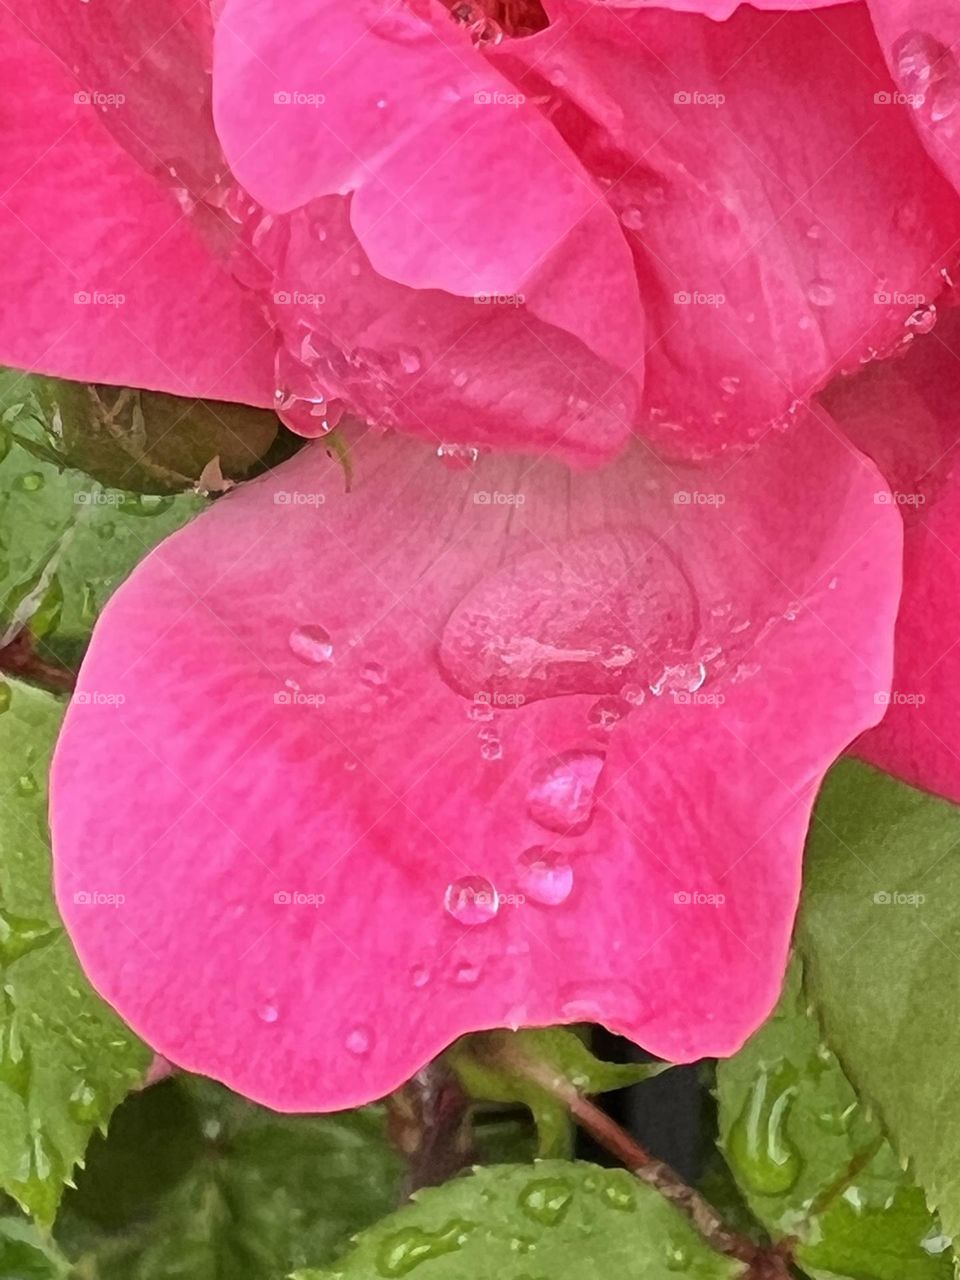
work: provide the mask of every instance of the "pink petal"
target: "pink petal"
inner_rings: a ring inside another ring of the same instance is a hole
[[[21,34],[11,34],[9,23],[0,45],[4,77],[17,91],[6,95],[0,207],[0,246],[5,266],[5,289],[18,304],[6,308],[0,331],[0,362],[62,376],[264,405],[272,401],[272,345],[255,302],[243,294],[205,250],[173,201],[120,147],[102,123],[105,113],[124,111],[124,102],[83,100],[82,94],[123,95],[123,89],[109,82],[84,90],[48,50]]]
[[[282,1110],[353,1106],[391,1090],[463,1031],[595,1019],[671,1059],[732,1052],[770,1010],[780,984],[799,884],[802,840],[817,783],[837,752],[879,714],[874,691],[887,687],[899,577],[900,523],[893,506],[875,504],[879,476],[830,426],[813,421],[723,470],[668,469],[635,450],[610,470],[573,475],[552,462],[485,457],[474,468],[446,469],[420,444],[369,436],[353,444],[354,489],[319,445],[231,495],[152,554],[112,600],[96,631],[54,761],[53,818],[58,899],[86,969],[99,989],[161,1054]]]
[[[310,386],[319,386],[329,400],[340,399],[368,421],[423,436],[438,445],[454,441],[547,450],[581,464],[602,461],[622,448],[637,414],[635,385],[571,334],[537,319],[515,296],[463,299],[437,290],[411,290],[376,274],[350,228],[347,202],[338,196],[316,201],[285,219],[273,287],[273,312],[283,346],[279,382],[307,395]]]
[[[749,3],[754,9],[787,12],[823,8],[839,4],[849,4],[851,0],[658,0],[657,7],[676,11],[701,14],[718,21],[727,19],[740,8],[742,4]],[[649,0],[578,0],[582,4],[602,4],[605,8],[634,9],[649,7]]]
[[[858,369],[860,359],[897,344],[912,306],[877,305],[878,294],[921,294],[932,300],[940,289],[939,268],[953,263],[960,229],[960,204],[919,147],[907,110],[891,102],[893,88],[864,6],[843,5],[813,13],[762,13],[745,6],[725,23],[654,9],[609,11],[605,4],[586,8],[575,0],[551,0],[552,27],[526,40],[503,42],[489,57],[525,94],[549,96],[551,122],[604,188],[631,241],[650,333],[646,369],[647,432],[672,452],[699,452],[759,436],[772,422],[785,421],[837,370]]]
[[[956,471],[958,441],[957,405],[960,400],[960,311],[948,311],[931,335],[916,341],[907,359],[868,368],[858,379],[829,387],[825,401],[854,442],[873,455],[886,475],[905,526],[903,599],[897,620],[894,681],[883,722],[858,742],[855,754],[906,781],[960,801],[960,639],[956,603],[960,596],[960,491]]]
[[[424,17],[386,0],[355,6],[332,0],[296,0],[279,13],[268,0],[229,0],[218,22],[215,45],[216,120],[225,151],[238,180],[270,213],[289,212],[318,197],[351,193],[350,222],[374,270],[386,279],[420,290],[440,290],[465,298],[492,294],[521,295],[532,315],[579,338],[597,357],[641,377],[643,321],[631,258],[618,223],[597,187],[533,100],[528,101],[478,53],[439,3],[423,4]]]
[[[948,0],[869,0],[868,6],[906,113],[911,115],[924,145],[956,188],[960,189],[960,68],[957,59],[957,48],[960,41],[960,11]]]

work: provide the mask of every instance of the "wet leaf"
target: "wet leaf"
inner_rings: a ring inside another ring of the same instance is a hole
[[[173,496],[143,495],[104,487],[77,470],[61,470],[53,462],[41,461],[19,443],[11,444],[0,464],[0,649],[26,628],[39,655],[46,661],[74,669],[78,665],[99,612],[116,587],[153,546],[204,508],[206,500],[194,494]]]
[[[950,1280],[953,1261],[935,1217],[927,1210],[922,1192],[903,1171],[875,1116],[860,1104],[835,1055],[825,1046],[817,1019],[805,1006],[799,961],[791,969],[782,999],[771,1017],[736,1056],[717,1064],[717,1087],[721,1144],[745,1199],[773,1240],[796,1239],[795,1259],[807,1273],[870,1280]]]
[[[238,481],[255,471],[274,443],[279,424],[273,413],[239,404],[183,398],[163,393],[79,383],[0,369],[0,415],[10,434],[24,441],[37,457],[88,473],[106,486],[142,493],[176,493],[191,489],[213,458],[218,456],[224,477]]]
[[[607,1170],[589,1164],[550,1160],[531,1166],[496,1166],[419,1193],[414,1202],[361,1233],[354,1247],[328,1271],[310,1270],[297,1273],[297,1280],[383,1280],[415,1274],[417,1280],[462,1280],[466,1277],[494,1276],[501,1280],[577,1280],[606,1273],[621,1280],[672,1280],[679,1271],[691,1280],[722,1280],[743,1274],[743,1266],[713,1252],[681,1213],[653,1189],[620,1170]]]
[[[799,934],[808,990],[817,1006],[830,1041],[861,1097],[873,1102],[899,1156],[910,1161],[914,1177],[940,1215],[949,1236],[960,1233],[960,1101],[956,1083],[960,1061],[960,1024],[954,1014],[960,980],[960,809],[856,762],[844,760],[830,772],[818,802],[808,852]]]
[[[47,771],[64,704],[51,695],[7,680],[0,682],[0,904],[0,1186],[42,1222],[52,1221],[65,1182],[82,1158],[91,1133],[106,1122],[117,1103],[141,1080],[152,1056],[89,987],[63,931],[52,897],[49,841],[46,821]]]
[[[326,1260],[348,1245],[350,1235],[389,1212],[400,1198],[401,1163],[386,1141],[384,1115],[378,1107],[324,1116],[285,1116],[252,1104],[211,1081],[179,1075],[128,1099],[115,1114],[107,1137],[95,1139],[76,1190],[67,1197],[55,1230],[62,1249],[77,1262],[77,1275],[89,1280],[280,1280],[305,1261]]]

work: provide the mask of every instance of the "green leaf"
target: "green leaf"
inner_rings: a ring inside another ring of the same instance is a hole
[[[416,1273],[416,1280],[462,1280],[466,1277],[495,1277],[499,1280],[577,1280],[596,1275],[616,1276],[618,1280],[672,1280],[679,1270],[690,1280],[725,1280],[743,1273],[742,1265],[716,1253],[703,1241],[686,1218],[655,1190],[621,1170],[608,1170],[580,1162],[544,1161],[534,1166],[495,1166],[418,1193],[413,1202],[361,1234],[353,1249],[329,1271],[298,1272],[298,1280],[387,1280]]]
[[[577,1033],[564,1027],[478,1033],[462,1038],[448,1050],[447,1058],[467,1093],[476,1100],[504,1103],[520,1103],[531,1109],[537,1129],[541,1157],[569,1157],[573,1151],[573,1134],[567,1105],[559,1099],[556,1092],[532,1080],[529,1069],[586,1095],[624,1088],[645,1080],[667,1068],[662,1064],[610,1064],[597,1059]]]
[[[960,1234],[960,1089],[960,1022],[955,1016],[960,970],[960,808],[920,792],[855,761],[843,761],[831,771],[819,798],[808,853],[798,941],[805,961],[807,989],[814,998],[830,1041],[860,1096],[876,1104],[885,1127],[900,1156],[913,1162],[913,1174],[950,1235]]]
[[[801,986],[801,965],[792,965],[783,996],[773,1015],[736,1056],[717,1064],[717,1092],[721,1144],[748,1205],[775,1241],[796,1238],[795,1258],[811,1274],[854,1277],[858,1280],[949,1280],[953,1266],[938,1223],[926,1207],[923,1194],[901,1168],[874,1115],[861,1106],[835,1055],[824,1045],[816,1018],[808,1011]]]
[[[247,1102],[211,1081],[179,1075],[129,1098],[115,1113],[107,1138],[92,1142],[86,1169],[66,1199],[55,1231],[62,1249],[75,1260],[77,1280],[279,1280],[293,1268],[318,1260],[325,1262],[347,1247],[352,1234],[389,1212],[398,1201],[402,1167],[386,1140],[383,1108],[376,1107],[326,1116],[284,1116]]]
[[[60,470],[56,463],[40,460],[19,443],[13,443],[0,463],[0,649],[26,627],[43,659],[69,667],[77,667],[99,611],[120,582],[156,543],[193,517],[207,502],[197,495],[151,496],[106,488],[77,470]]]
[[[218,456],[224,476],[237,480],[251,473],[264,458],[277,436],[278,424],[275,414],[241,404],[189,399],[161,393],[79,383],[0,369],[0,414],[10,433],[25,441],[36,456],[85,471],[105,485],[142,493],[176,493],[192,488],[212,459]]]
[[[68,1274],[68,1263],[52,1243],[32,1224],[25,1219],[9,1216],[0,1218],[0,1276],[5,1280],[62,1280]]]
[[[88,986],[61,926],[52,895],[49,841],[46,822],[46,780],[49,761],[64,705],[52,695],[6,680],[0,687],[0,808],[0,1098],[0,1185],[42,1222],[51,1222],[66,1181],[96,1127],[105,1124],[113,1108],[144,1075],[152,1056]]]

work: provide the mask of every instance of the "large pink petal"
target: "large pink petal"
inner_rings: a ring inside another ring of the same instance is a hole
[[[525,40],[503,42],[489,57],[529,96],[549,99],[550,120],[605,190],[632,244],[649,330],[646,382],[647,430],[669,450],[695,452],[758,436],[773,422],[784,421],[837,370],[857,369],[860,360],[901,341],[919,294],[932,301],[942,285],[938,271],[957,257],[960,204],[916,141],[908,110],[892,101],[894,89],[863,5],[844,5],[813,13],[762,13],[745,6],[725,23],[654,9],[609,11],[606,5],[587,8],[573,0],[551,0],[552,27]]]
[[[472,469],[445,469],[422,444],[369,436],[353,444],[354,487],[318,445],[231,496],[153,553],[112,600],[96,631],[54,761],[53,820],[58,900],[93,983],[163,1055],[283,1110],[346,1107],[386,1093],[462,1032],[484,1027],[596,1019],[671,1059],[732,1052],[767,1013],[779,988],[799,885],[801,846],[816,785],[838,750],[879,715],[875,692],[888,686],[899,575],[900,521],[893,507],[873,501],[881,480],[829,425],[813,421],[721,471],[670,470],[635,451],[609,470],[575,475],[546,461],[484,458]],[[489,880],[500,896],[497,917],[490,916]]]
[[[905,780],[960,801],[960,625],[956,606],[960,595],[960,480],[957,473],[960,442],[960,311],[949,311],[931,334],[915,343],[907,359],[872,367],[859,378],[830,387],[824,400],[857,445],[872,455],[886,475],[905,523],[904,592],[897,624],[894,686],[883,722],[857,743],[856,754]]]
[[[257,307],[206,252],[174,201],[123,151],[102,123],[103,113],[123,110],[122,89],[94,86],[85,90],[50,52],[28,37],[9,31],[0,40],[0,64],[6,83],[17,88],[5,96],[2,111],[0,238],[7,296],[16,303],[5,308],[0,326],[0,362],[73,378],[267,405],[272,399],[272,345]]]

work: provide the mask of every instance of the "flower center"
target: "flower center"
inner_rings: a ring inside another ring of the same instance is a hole
[[[498,44],[504,37],[517,38],[531,35],[546,28],[550,22],[539,0],[443,0],[457,23],[467,28],[476,45]]]

